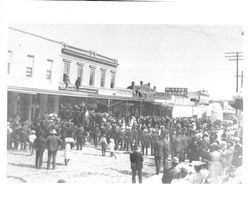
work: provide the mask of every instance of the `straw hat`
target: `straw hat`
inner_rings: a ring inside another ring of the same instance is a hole
[[[35,134],[36,133],[35,130],[31,130],[30,132],[31,134]]]
[[[57,134],[57,132],[54,128],[52,131],[49,132],[52,134]]]

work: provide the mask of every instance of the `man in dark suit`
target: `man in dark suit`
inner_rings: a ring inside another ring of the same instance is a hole
[[[163,141],[164,145],[163,152],[163,164],[165,170],[166,167],[168,158],[171,153],[170,142],[168,138],[168,135],[166,135]]]
[[[157,142],[158,136],[159,135],[155,132],[157,131],[151,130],[152,132],[150,136],[150,141],[151,155],[154,156],[155,152],[155,147]]]
[[[163,154],[164,146],[163,140],[162,142],[158,136],[155,146],[155,150],[154,154],[155,158],[156,172],[157,176],[160,172],[161,166],[161,161],[163,157],[164,153]]]
[[[144,154],[148,155],[148,150],[150,143],[150,134],[149,134],[147,129],[144,129],[142,136],[142,142],[141,140],[142,148],[142,152],[143,156]]]
[[[182,156],[183,145],[181,144],[183,143],[181,139],[182,139],[181,136],[181,134],[179,130],[176,134],[176,137],[174,139],[174,152],[175,150],[174,156],[178,157],[179,160],[182,160],[181,156]]]
[[[141,153],[139,152],[138,151],[138,147],[136,146],[134,146],[134,150],[133,153],[130,154],[130,158],[132,173],[132,183],[136,183],[136,175],[138,171],[139,184],[140,183],[142,183],[142,175],[143,161],[143,157]]]
[[[38,133],[36,139],[34,141],[33,145],[33,149],[37,150],[36,151],[36,154],[35,165],[37,169],[41,169],[42,168],[43,156],[44,151],[46,147],[46,143],[44,138],[43,137],[41,133]]]
[[[77,146],[77,150],[82,150],[83,144],[84,135],[85,131],[83,126],[82,125],[81,123],[80,128],[79,126],[76,132],[76,136]]]
[[[56,130],[52,130],[46,140],[47,145],[48,149],[48,154],[47,169],[50,169],[50,165],[51,159],[52,157],[52,168],[55,169],[56,162],[56,158],[57,152],[59,148],[59,147],[63,145],[63,141],[57,136],[55,135],[57,134]]]

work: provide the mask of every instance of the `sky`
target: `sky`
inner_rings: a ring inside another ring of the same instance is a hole
[[[243,30],[241,26],[227,25],[160,25],[156,24],[152,25],[126,25],[84,24],[11,24],[10,26],[59,41],[62,41],[70,45],[87,50],[92,50],[105,56],[118,59],[119,66],[117,71],[116,86],[124,88],[130,85],[133,80],[137,85],[141,80],[145,83],[151,82],[151,86],[156,86],[158,92],[163,92],[165,87],[179,87],[186,88],[190,91],[207,90],[213,99],[225,99],[229,98],[235,93],[236,85],[236,62],[225,59],[225,52],[230,52],[243,51]],[[239,64],[239,72],[244,69],[242,60]]]

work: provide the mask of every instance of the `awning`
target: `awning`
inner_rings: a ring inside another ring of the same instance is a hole
[[[139,98],[128,97],[118,96],[105,95],[93,94],[81,92],[64,90],[52,90],[42,89],[32,88],[22,87],[12,86],[8,86],[8,91],[10,91],[22,93],[33,94],[33,95],[40,94],[57,95],[61,96],[78,97],[83,97],[101,99],[107,99],[120,100],[124,100],[138,102],[144,101],[143,99]]]
[[[230,105],[234,108],[242,111],[243,111],[243,99],[236,99],[234,103]]]

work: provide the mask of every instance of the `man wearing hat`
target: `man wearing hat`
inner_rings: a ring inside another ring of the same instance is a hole
[[[164,172],[162,179],[162,183],[167,184],[171,183],[173,179],[177,179],[178,177],[178,175],[180,171],[177,167],[177,166],[179,163],[179,159],[176,157],[174,157],[172,161],[172,167],[169,169],[165,169]]]
[[[156,174],[158,175],[160,172],[162,159],[164,154],[163,152],[164,148],[164,144],[162,140],[158,137],[156,138],[156,142],[154,146],[155,148],[154,156],[155,158]]]
[[[148,133],[148,129],[145,128],[143,131],[142,136],[142,142],[141,140],[142,148],[142,153],[144,156],[144,154],[148,155],[148,150],[150,143],[150,134]]]
[[[56,155],[59,148],[59,147],[63,145],[63,141],[57,136],[56,135],[57,133],[55,129],[54,129],[49,133],[51,134],[47,137],[46,141],[48,149],[48,154],[47,169],[51,169],[50,168],[51,157],[53,159],[52,162],[52,168],[55,169],[56,161]]]
[[[43,156],[44,151],[46,147],[46,143],[44,137],[43,139],[42,133],[38,133],[38,134],[32,146],[33,146],[32,150],[34,150],[35,148],[36,152],[35,165],[37,169],[41,169],[42,168]]]
[[[135,144],[133,153],[130,154],[130,158],[132,173],[132,183],[136,183],[136,175],[138,172],[139,183],[142,183],[142,175],[143,161],[143,157],[141,153],[139,151],[138,153],[138,148]]]

